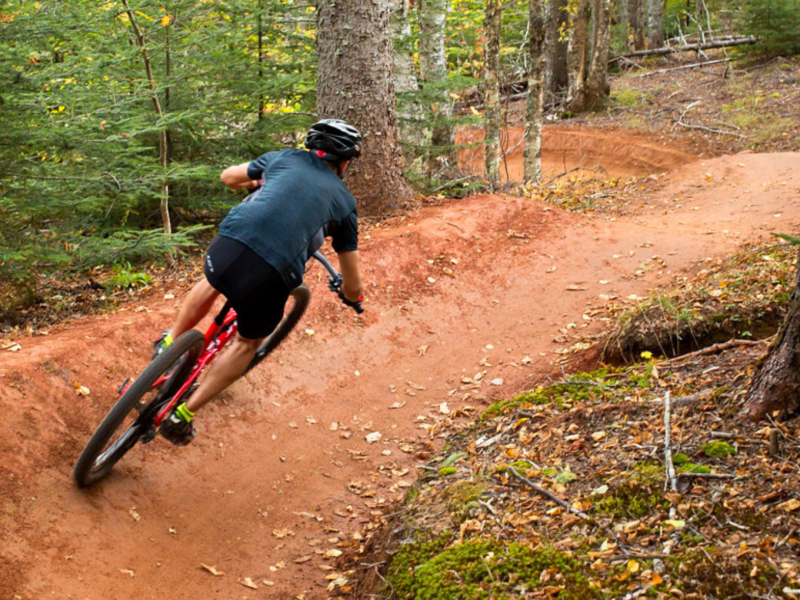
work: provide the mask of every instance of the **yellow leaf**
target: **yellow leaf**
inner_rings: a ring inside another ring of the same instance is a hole
[[[163,16],[160,23],[162,27],[167,27],[170,23],[172,18],[168,15],[164,15],[166,16]]]
[[[626,570],[631,573],[636,573],[640,570],[640,566],[638,562],[635,560],[629,560],[626,566]]]

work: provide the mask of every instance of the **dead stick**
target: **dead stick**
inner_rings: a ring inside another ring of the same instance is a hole
[[[728,474],[704,473],[681,472],[677,474],[677,477],[689,478],[712,479],[727,479],[734,478],[736,475]]]
[[[557,504],[586,521],[594,523],[593,519],[586,514],[570,505],[569,503],[518,473],[514,468],[510,466],[509,469],[514,476],[537,492],[553,501]]]
[[[627,555],[629,554],[622,544],[617,534],[609,528],[598,523],[588,515],[570,505],[569,503],[518,473],[511,465],[509,467],[510,472],[517,478],[540,494],[551,500],[571,513],[574,514],[583,520],[602,529],[612,538],[617,541],[617,545],[622,554]]]
[[[677,479],[672,458],[671,447],[671,417],[670,392],[667,390],[664,400],[664,413],[665,435],[665,458],[666,472],[670,487],[673,492],[677,492]]]
[[[640,78],[656,74],[659,74],[672,71],[704,66],[722,63],[725,63],[733,59],[728,58],[726,59],[722,59],[710,61],[706,61],[692,64],[669,68],[660,69],[643,73],[633,77]]]
[[[658,366],[667,365],[671,363],[678,362],[698,356],[717,353],[730,348],[740,346],[752,346],[761,344],[767,342],[770,338],[756,341],[736,339],[716,344],[712,346],[687,354],[682,355],[673,359],[659,363]]]

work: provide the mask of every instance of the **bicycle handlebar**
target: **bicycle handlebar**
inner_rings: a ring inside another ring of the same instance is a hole
[[[342,287],[343,285],[343,279],[341,273],[337,272],[330,263],[321,253],[317,251],[313,255],[325,268],[329,273],[328,278],[329,289],[337,294],[345,305],[351,307],[356,313],[360,314],[364,312],[361,299],[356,302],[351,302],[344,296]]]

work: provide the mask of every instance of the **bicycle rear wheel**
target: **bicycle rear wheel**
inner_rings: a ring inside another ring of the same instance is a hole
[[[152,432],[154,420],[158,412],[180,388],[191,373],[197,358],[203,350],[204,336],[198,331],[192,330],[182,335],[157,357],[127,389],[101,423],[84,448],[74,468],[73,476],[79,487],[89,487],[107,475],[115,464],[144,436]],[[166,381],[156,386],[157,382],[166,377]]]
[[[254,357],[243,374],[247,373],[256,366],[278,346],[289,334],[301,319],[307,307],[310,300],[310,289],[304,284],[302,284],[291,291],[290,296],[294,298],[294,303],[291,309],[284,317],[272,333],[266,338],[257,351]]]

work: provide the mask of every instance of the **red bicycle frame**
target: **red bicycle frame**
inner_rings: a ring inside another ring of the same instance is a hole
[[[203,350],[197,359],[189,376],[172,398],[155,417],[154,424],[157,428],[164,419],[172,410],[177,401],[194,383],[200,374],[216,357],[238,330],[236,322],[237,314],[227,301],[224,307],[213,321],[204,335],[205,339]],[[153,388],[157,388],[165,383],[170,378],[166,374],[153,384]]]

